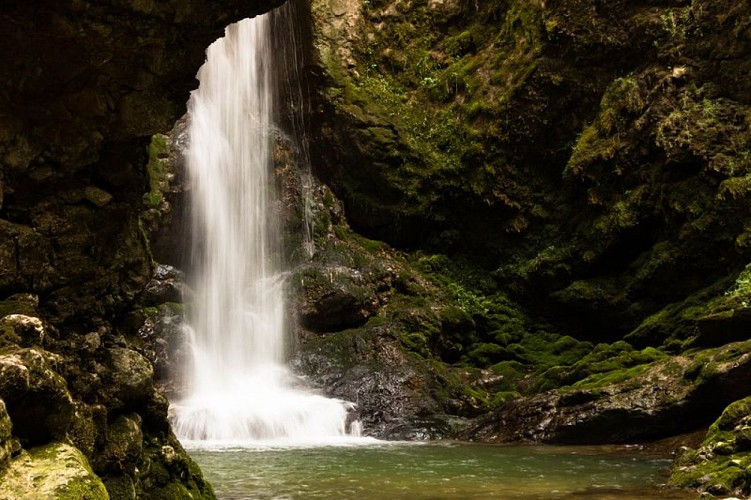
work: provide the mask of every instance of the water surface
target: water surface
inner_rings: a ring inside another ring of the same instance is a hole
[[[247,449],[191,450],[191,455],[200,465],[220,499],[414,499],[559,499],[600,499],[693,498],[691,492],[669,489],[663,486],[670,460],[627,447],[493,446],[462,443],[399,444],[379,442],[368,446],[260,447]]]

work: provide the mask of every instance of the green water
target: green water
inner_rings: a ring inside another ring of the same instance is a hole
[[[191,455],[200,465],[220,499],[476,499],[492,498],[497,499],[608,499],[693,498],[690,493],[661,487],[671,461],[622,447],[495,446],[451,443],[413,444],[384,444],[377,445],[298,448],[239,449],[218,451],[192,450]]]

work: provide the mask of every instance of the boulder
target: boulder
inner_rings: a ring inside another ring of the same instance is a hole
[[[61,500],[105,500],[110,498],[101,480],[93,472],[86,458],[81,451],[66,443],[56,442],[28,450],[12,460],[7,471],[0,476],[0,498],[10,498],[20,500],[54,499]]]
[[[21,314],[10,314],[0,318],[0,344],[17,344],[24,347],[41,346],[44,340],[45,330],[41,320],[38,318]]]
[[[362,325],[378,310],[379,302],[375,284],[367,282],[362,273],[357,270],[342,266],[317,266],[311,265],[298,270],[297,277],[301,291],[299,314],[303,326],[317,332],[325,332],[338,331]]]
[[[153,390],[153,379],[154,371],[152,366],[146,358],[134,350],[120,347],[107,349],[105,360],[107,385],[108,392],[118,403],[113,403],[121,407],[144,401],[150,396]]]
[[[725,409],[720,417],[710,427],[705,439],[697,449],[682,448],[676,457],[671,474],[670,483],[677,486],[694,488],[704,493],[726,497],[731,495],[740,498],[748,498],[751,493],[751,422],[751,396],[734,402]]]
[[[751,341],[736,343],[690,355],[679,356],[624,370],[617,379],[610,373],[610,383],[607,377],[592,376],[571,386],[503,404],[496,410],[478,419],[477,424],[466,437],[478,440],[494,442],[521,441],[539,441],[553,443],[626,443],[657,439],[695,430],[708,423],[730,403],[751,393]]]
[[[53,439],[63,439],[66,435],[74,409],[74,404],[65,381],[50,365],[59,361],[59,357],[43,350],[22,348],[4,351],[0,356],[0,396],[5,402],[13,424],[13,432],[23,443],[32,445],[45,443]]]

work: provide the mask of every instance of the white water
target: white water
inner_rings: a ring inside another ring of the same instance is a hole
[[[268,14],[230,26],[224,37],[209,47],[206,62],[199,72],[200,88],[192,94],[189,106],[190,117],[188,162],[193,228],[193,254],[192,285],[195,295],[190,314],[192,362],[185,372],[186,397],[171,406],[172,422],[177,436],[186,443],[226,443],[233,446],[243,442],[320,442],[358,432],[359,426],[350,427],[348,416],[353,404],[309,393],[284,365],[286,333],[283,274],[279,264],[279,221],[269,208],[275,199],[272,159],[275,109],[270,24]]]

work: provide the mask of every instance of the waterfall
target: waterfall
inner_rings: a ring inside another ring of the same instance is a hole
[[[224,37],[208,47],[207,60],[198,73],[200,85],[189,100],[189,144],[187,158],[191,203],[193,268],[190,273],[194,298],[187,313],[192,361],[183,374],[187,395],[171,407],[172,422],[177,436],[184,441],[236,442],[266,440],[316,440],[356,433],[359,426],[350,426],[352,404],[310,393],[285,365],[285,338],[287,330],[279,229],[281,222],[269,207],[276,200],[272,164],[276,106],[273,76],[275,56],[271,41],[272,24],[268,14],[229,26]]]

